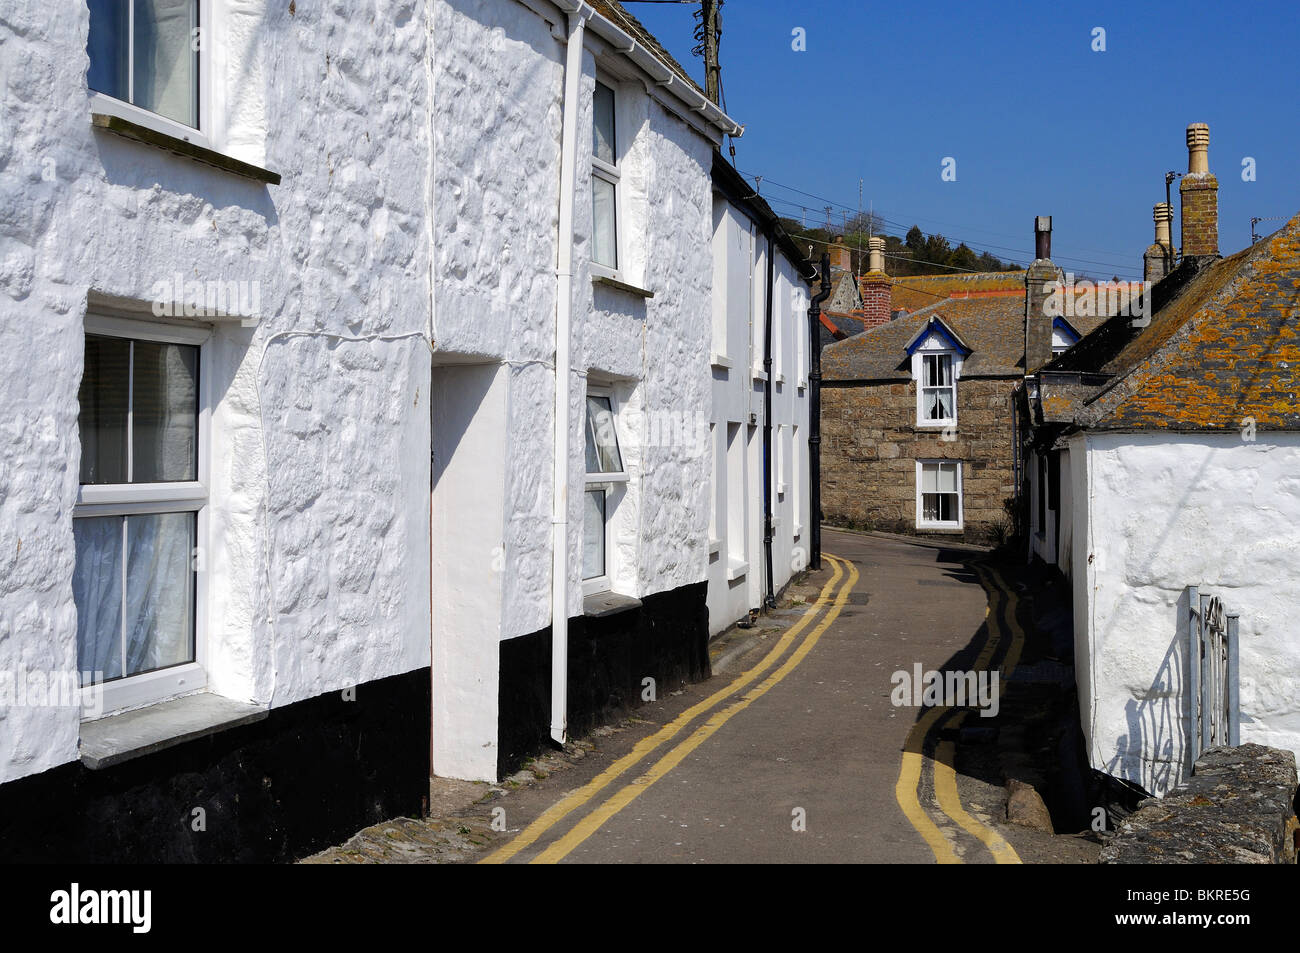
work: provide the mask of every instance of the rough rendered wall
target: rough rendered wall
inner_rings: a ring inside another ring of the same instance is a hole
[[[761,455],[739,454],[734,467],[725,459],[728,424],[741,425],[740,441],[745,441],[752,412],[761,425],[765,411],[762,381],[752,373],[755,366],[762,370],[761,344],[765,314],[767,242],[744,211],[718,194],[714,196],[712,352],[731,364],[712,368],[711,411],[714,430],[709,462],[712,485],[707,503],[713,515],[711,536],[717,541],[708,563],[709,633],[718,634],[761,604],[766,567],[761,544],[762,503],[764,490]],[[794,266],[777,250],[773,292],[772,393],[773,493],[774,497],[773,586],[777,592],[807,563],[808,505],[808,459],[807,324],[808,290]],[[733,538],[728,510],[741,507],[748,514],[746,531]],[[729,570],[738,561],[749,565],[744,575],[728,580]]]
[[[1081,696],[1083,721],[1094,768],[1137,781],[1156,794],[1182,779],[1186,673],[1186,585],[1222,598],[1229,612],[1240,613],[1242,741],[1300,752],[1300,704],[1294,688],[1300,675],[1300,647],[1295,628],[1295,566],[1300,563],[1300,475],[1300,436],[1261,432],[1253,444],[1236,436],[1176,436],[1091,435],[1088,439],[1087,505],[1075,527],[1076,539],[1086,533],[1088,557],[1075,565],[1088,570],[1083,594],[1092,594],[1085,625],[1076,627],[1077,653],[1091,658],[1092,699]]]
[[[943,440],[940,431],[916,427],[916,385],[912,382],[869,383],[861,385],[822,385],[822,505],[828,522],[883,531],[916,535],[916,459],[961,459],[965,532],[952,537],[981,542],[993,541],[1006,518],[1003,502],[1014,494],[1011,391],[1015,381],[961,378],[957,384],[957,428],[954,440]]]
[[[281,186],[268,186],[102,132],[92,132],[86,85],[87,5],[17,0],[0,15],[0,381],[5,409],[0,483],[0,670],[76,669],[72,515],[80,460],[77,409],[87,294],[92,290],[148,304],[156,282],[182,272],[188,279],[258,282],[261,325],[217,329],[212,346],[212,463],[208,570],[210,685],[224,693],[276,706],[428,664],[428,348],[427,115],[425,15],[416,0],[359,4],[268,4],[231,0],[210,32],[226,150],[282,174]],[[0,710],[0,780],[31,774],[77,757],[78,710],[46,707]]]
[[[472,512],[460,513],[460,528],[435,543],[472,561],[495,549],[503,585],[500,604],[476,619],[463,615],[445,625],[434,608],[435,667],[434,697],[453,671],[494,670],[501,642],[539,632],[551,623],[551,525],[557,246],[565,43],[564,19],[557,14],[551,23],[523,4],[489,0],[435,0],[431,5],[435,43],[430,52],[433,79],[434,339],[436,363],[505,363],[504,520],[481,525]],[[709,455],[707,449],[708,361],[710,289],[711,141],[659,105],[636,80],[618,83],[622,254],[622,280],[655,292],[651,299],[594,283],[588,266],[592,223],[590,168],[592,108],[597,46],[614,56],[606,44],[591,43],[583,56],[577,139],[569,397],[569,617],[581,615],[585,392],[589,379],[612,385],[621,405],[619,437],[629,481],[613,516],[612,579],[617,590],[640,598],[702,581],[705,573]],[[465,777],[496,777],[497,685],[483,685],[487,695],[456,728],[481,741],[439,757],[439,738],[434,740],[437,773]],[[453,468],[439,479],[474,479],[474,468]],[[434,407],[434,429],[448,424]]]

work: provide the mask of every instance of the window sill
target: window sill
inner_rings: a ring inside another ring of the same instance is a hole
[[[592,277],[593,284],[605,286],[646,299],[654,299],[654,292],[622,281],[612,277],[597,274]]]
[[[641,601],[633,597],[608,591],[585,595],[583,602],[583,615],[588,618],[602,618],[633,609],[638,608],[642,605]]]
[[[234,174],[249,178],[270,185],[280,185],[281,177],[278,173],[244,162],[216,151],[120,117],[103,113],[92,113],[92,126],[136,142],[160,148]]]
[[[714,353],[710,359],[711,367],[719,369],[729,369],[734,366],[733,362],[728,358],[720,354]]]
[[[204,692],[171,700],[147,707],[83,723],[80,729],[80,759],[88,769],[99,770],[225,730],[265,719],[268,715],[267,708]]]
[[[722,543],[720,539],[711,539],[709,541],[708,551],[710,555],[716,554],[720,551]]]
[[[919,532],[923,532],[939,534],[960,534],[964,533],[964,529],[962,525],[956,524],[918,524],[915,529]]]
[[[739,560],[733,558],[729,560],[727,571],[727,581],[733,581],[744,576],[748,573],[749,566],[747,561]]]
[[[768,373],[759,367],[755,367],[751,369],[751,376],[753,380],[758,380],[767,381],[768,379]]]

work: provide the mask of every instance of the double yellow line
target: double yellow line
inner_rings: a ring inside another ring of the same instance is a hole
[[[905,742],[899,776],[895,791],[896,799],[905,816],[925,841],[940,864],[961,864],[954,845],[923,808],[917,793],[927,759],[924,753],[938,729],[954,710],[943,706],[928,709],[913,726]],[[938,809],[943,815],[980,841],[999,864],[1021,862],[1014,849],[995,830],[972,817],[960,803],[954,768],[956,748],[949,740],[934,745],[935,754],[932,764],[932,775]],[[988,635],[973,668],[977,671],[987,671],[1006,631],[1010,629],[1011,637],[1001,668],[1001,679],[1009,678],[1019,661],[1025,637],[1015,617],[1015,598],[992,567],[976,565],[975,571],[989,595],[989,604],[986,608]],[[953,728],[960,727],[968,712],[961,711],[949,722]]]
[[[621,788],[535,857],[531,863],[555,863],[563,859],[648,788],[656,783],[730,720],[790,674],[799,665],[838,616],[860,576],[852,562],[826,554],[834,572],[813,603],[760,662],[720,690],[685,711],[651,735],[637,743],[632,750],[580,788],[553,805],[509,842],[486,857],[481,863],[507,863],[552,830],[560,821],[592,800],[600,792],[706,712],[714,713],[692,733],[652,765],[646,772]],[[715,711],[715,707],[753,684],[780,659],[796,639],[829,606],[827,613],[775,672],[726,707]],[[847,578],[832,600],[831,594],[847,574]]]

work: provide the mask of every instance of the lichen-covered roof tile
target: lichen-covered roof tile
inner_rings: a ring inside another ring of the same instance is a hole
[[[1300,429],[1300,218],[1299,214],[1278,231],[1241,252],[1218,261],[1201,271],[1174,300],[1154,314],[1149,327],[1125,330],[1120,319],[1113,319],[1096,332],[1097,341],[1082,342],[1061,364],[1072,364],[1077,369],[1099,369],[1116,376],[1095,398],[1084,423],[1097,428],[1195,430]]]

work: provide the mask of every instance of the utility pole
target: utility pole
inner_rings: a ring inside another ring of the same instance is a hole
[[[706,96],[713,103],[720,106],[720,67],[719,63],[720,17],[720,7],[723,0],[701,0],[702,23],[704,35],[704,55],[706,74]]]

